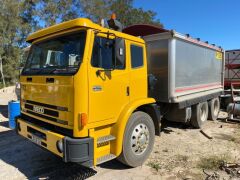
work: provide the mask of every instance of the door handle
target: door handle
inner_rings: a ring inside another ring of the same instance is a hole
[[[126,95],[129,96],[130,94],[130,90],[129,86],[127,86],[126,91]]]

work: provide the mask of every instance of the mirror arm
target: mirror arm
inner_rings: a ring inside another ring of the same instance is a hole
[[[110,69],[100,69],[96,71],[96,75],[99,76],[100,76],[101,72],[109,72],[115,70],[114,68]]]

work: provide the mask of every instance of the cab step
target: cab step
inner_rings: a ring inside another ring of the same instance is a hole
[[[111,135],[106,135],[108,136],[103,136],[98,138],[97,140],[97,144],[99,145],[103,144],[112,140],[115,140],[115,137]]]
[[[103,156],[102,156],[98,158],[97,159],[97,164],[100,164],[106,162],[115,158],[116,158],[116,156],[112,154],[108,154]]]

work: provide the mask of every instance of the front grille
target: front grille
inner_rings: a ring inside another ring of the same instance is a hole
[[[42,114],[51,115],[49,116],[59,117],[59,112],[47,109],[44,108],[44,113]],[[25,104],[25,108],[29,110],[34,111],[34,109],[33,105],[27,104]]]
[[[44,127],[43,128],[51,131],[54,132],[61,134],[65,136],[73,137],[73,131],[72,129],[68,129],[64,128],[51,124],[50,124],[46,122],[41,121],[35,118],[29,116],[23,113],[22,113],[20,117],[20,118],[29,123],[34,124],[40,127]]]
[[[57,122],[57,119],[55,118],[50,117],[40,114],[27,110],[26,112],[35,116],[38,116],[45,119],[55,122]]]
[[[27,110],[26,111],[26,112],[35,116],[37,116],[47,120],[51,121],[65,125],[68,125],[68,122],[66,121],[60,120],[56,118],[49,117],[42,114],[37,113]]]
[[[45,107],[52,109],[54,109],[62,111],[68,111],[68,108],[67,107],[63,107],[52,105],[47,104],[33,101],[29,100],[24,101],[27,103],[29,103],[35,105],[37,105]]]
[[[47,120],[50,121],[57,123],[59,123],[63,125],[68,125],[68,121],[67,120],[63,120],[59,119],[60,112],[56,110],[61,109],[58,107],[53,105],[49,105],[41,103],[28,100],[23,100],[24,104],[24,109],[22,110],[30,115],[33,115]],[[68,109],[66,108],[64,109],[66,110]],[[47,109],[50,108],[52,109]],[[61,108],[62,109],[63,111],[63,108]],[[66,112],[61,112],[64,113]]]

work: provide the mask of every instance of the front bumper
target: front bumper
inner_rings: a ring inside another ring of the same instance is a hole
[[[16,130],[18,134],[28,139],[39,146],[49,151],[62,158],[64,162],[75,162],[89,167],[93,166],[93,138],[88,137],[86,138],[76,139],[78,138],[73,138],[56,133],[23,120],[21,117],[17,117],[16,120]]]

